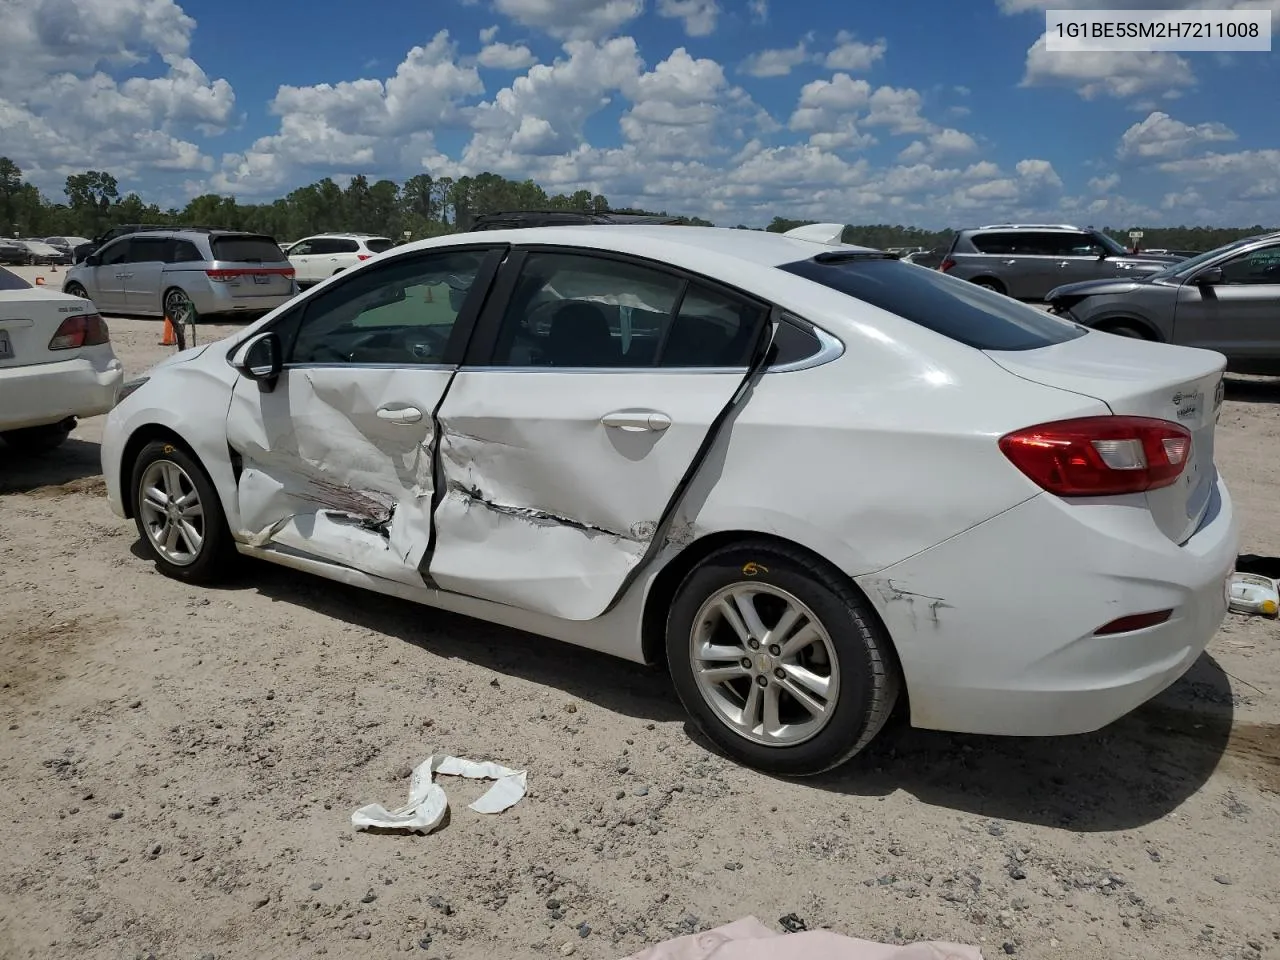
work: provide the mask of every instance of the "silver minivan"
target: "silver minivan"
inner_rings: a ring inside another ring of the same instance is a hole
[[[67,272],[62,291],[91,299],[102,313],[166,316],[179,321],[187,317],[192,306],[198,315],[267,312],[288,301],[298,292],[294,269],[273,237],[245,232],[188,228],[132,232],[107,244]]]

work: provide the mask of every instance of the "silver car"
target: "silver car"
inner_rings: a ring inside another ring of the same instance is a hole
[[[1118,277],[1138,276],[1158,271],[1181,257],[1129,253],[1122,245],[1101,231],[1064,224],[994,224],[982,227],[959,230],[938,268],[945,273],[1021,300],[1040,301],[1052,289],[1064,283]]]
[[[267,312],[288,301],[298,292],[294,269],[272,236],[242,232],[186,228],[167,230],[145,230],[116,238],[67,271],[63,292],[91,299],[102,313],[167,316],[175,320],[186,318],[193,307],[198,316],[222,314]]]
[[[1243,239],[1173,265],[1147,277],[1067,284],[1050,291],[1047,300],[1051,311],[1089,327],[1127,336],[1215,350],[1225,355],[1233,368],[1244,370],[1253,367],[1271,372],[1280,364],[1280,231]]]

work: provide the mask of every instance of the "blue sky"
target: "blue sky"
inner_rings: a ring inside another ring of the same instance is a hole
[[[720,223],[765,224],[773,215],[942,227],[1014,217],[1115,225],[1280,223],[1280,53],[1047,53],[1042,40],[1045,7],[1199,7],[1268,9],[1280,20],[1280,0],[964,0],[900,0],[896,3],[757,0],[387,0],[363,5],[337,0],[269,4],[244,0],[0,0],[6,57],[0,62],[0,145],[48,194],[58,196],[67,173],[104,168],[147,199],[174,206],[203,191],[267,201],[322,176],[456,176],[487,171],[536,180],[553,193],[586,188],[624,204],[706,216]]]

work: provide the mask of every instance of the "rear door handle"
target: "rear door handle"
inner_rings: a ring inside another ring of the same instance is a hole
[[[1057,263],[1060,268],[1065,268],[1070,266],[1070,261],[1066,260],[1062,260]]]
[[[1004,265],[1016,265],[1017,261],[1012,259],[1002,261]]]
[[[406,407],[400,408],[382,407],[377,410],[376,414],[379,419],[401,424],[408,424],[420,421],[423,415],[417,407]]]
[[[647,431],[660,432],[665,430],[672,424],[670,417],[658,411],[642,410],[624,410],[607,414],[601,417],[600,422],[607,427],[621,429],[628,432],[642,432]]]

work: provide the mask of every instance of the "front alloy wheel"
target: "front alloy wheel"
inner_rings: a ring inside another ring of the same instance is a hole
[[[166,575],[191,583],[210,583],[220,581],[237,553],[216,490],[202,466],[189,451],[173,442],[158,440],[147,444],[140,452],[132,468],[133,513],[138,531],[157,566]]]

